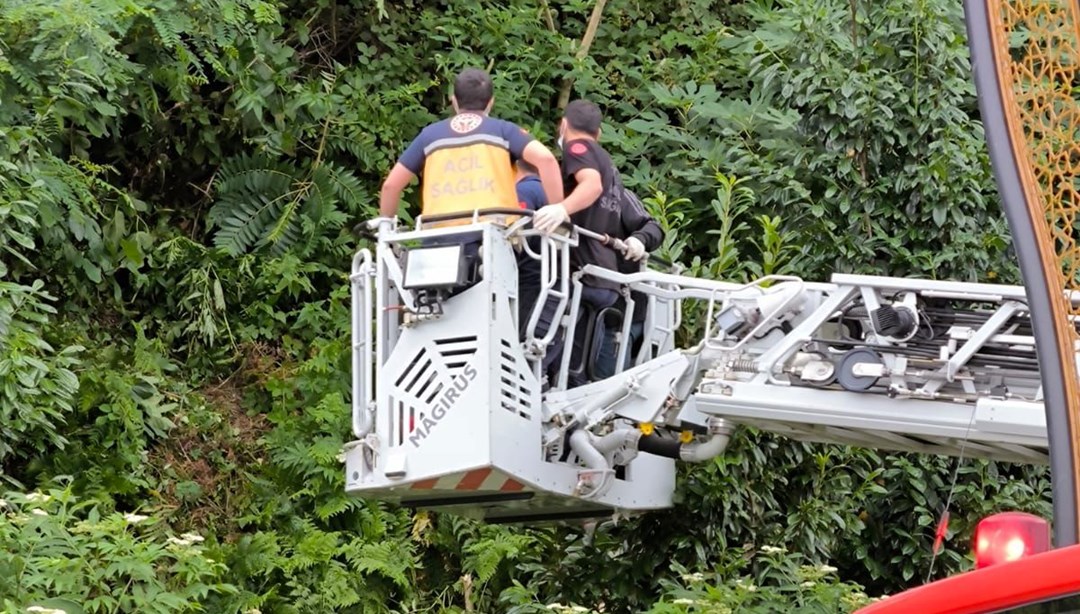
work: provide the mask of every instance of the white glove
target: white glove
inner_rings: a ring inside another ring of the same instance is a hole
[[[642,242],[637,237],[630,237],[624,241],[625,249],[624,256],[631,261],[639,261],[646,256],[646,249]]]
[[[564,206],[560,203],[554,203],[541,208],[533,215],[533,227],[544,234],[550,235],[562,224],[569,220],[569,215]]]
[[[391,226],[396,218],[381,216],[380,217],[376,217],[369,220],[365,223],[367,228],[371,230],[379,230],[384,225]]]

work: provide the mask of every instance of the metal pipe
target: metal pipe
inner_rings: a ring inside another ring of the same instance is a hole
[[[590,415],[597,411],[608,408],[629,396],[630,392],[629,380],[634,376],[628,375],[616,384],[608,386],[587,404],[574,414],[573,423],[589,425],[587,422]]]
[[[365,438],[371,431],[374,424],[374,416],[371,410],[371,400],[373,396],[373,389],[371,385],[372,341],[371,336],[372,292],[370,275],[371,263],[370,250],[362,249],[354,255],[350,277],[352,318],[352,427],[354,436],[359,440]]]
[[[704,442],[683,444],[679,451],[680,459],[687,462],[702,462],[719,456],[726,448],[730,440],[734,427],[721,418],[710,418],[709,423],[709,429],[713,436]]]
[[[642,434],[640,430],[635,428],[622,428],[614,431],[606,435],[593,439],[593,446],[599,451],[606,454],[614,451],[623,446],[636,446]]]
[[[750,284],[735,283],[688,277],[652,271],[645,271],[633,273],[621,273],[596,265],[585,265],[582,269],[583,274],[595,276],[622,284],[631,284],[647,282],[668,284],[685,289],[690,288],[711,291],[715,290],[724,291],[730,291],[743,289],[751,287],[765,279],[792,280],[799,279],[792,276],[783,276],[773,275],[764,277]],[[803,282],[806,290],[811,291],[833,292],[837,290],[838,284],[818,282]],[[646,288],[640,291],[647,292]]]
[[[577,233],[588,238],[598,241],[603,245],[609,245],[613,250],[624,253],[626,249],[624,241],[606,234],[597,233],[580,226],[573,227]]]
[[[558,370],[555,379],[551,384],[551,390],[564,390],[569,382],[569,369],[580,310],[582,287],[579,274],[575,273],[571,282],[572,288],[570,298],[567,324],[564,336],[564,346]]]
[[[562,316],[570,301],[569,244],[563,242],[554,247],[548,243],[548,238],[544,236],[541,248],[541,290],[530,313],[526,331],[526,340],[536,340],[540,347],[546,348],[552,343],[558,332]],[[535,329],[548,301],[553,296],[558,299],[553,319],[543,337],[539,339],[535,339]],[[557,266],[558,272],[552,272]],[[557,283],[558,289],[554,287]]]
[[[571,448],[574,452],[589,469],[598,470],[606,470],[610,469],[604,456],[593,444],[587,430],[580,428],[573,431],[570,435],[569,440]]]
[[[603,454],[593,445],[590,434],[585,429],[579,428],[571,432],[569,439],[570,447],[588,469],[598,472],[603,476],[600,483],[589,492],[580,493],[583,498],[589,498],[600,495],[607,490],[611,468]]]
[[[626,290],[624,298],[625,307],[621,324],[621,329],[619,333],[618,348],[613,373],[620,373],[624,371],[624,367],[632,344],[631,335],[632,322],[635,309],[635,304],[632,298],[632,292]]]

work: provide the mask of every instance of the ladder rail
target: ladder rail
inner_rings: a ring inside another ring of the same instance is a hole
[[[375,321],[372,284],[373,270],[370,250],[362,249],[354,255],[350,277],[352,322],[351,356],[352,360],[352,427],[354,436],[358,439],[363,439],[374,429],[374,399],[373,372],[374,354],[372,328]]]
[[[1048,460],[1045,414],[1041,402],[995,400],[987,398],[968,404],[916,399],[895,399],[882,394],[857,393],[841,390],[775,386],[760,382],[732,382],[710,381],[702,384],[700,391],[694,394],[695,409],[703,414],[804,440],[855,445],[871,448],[958,456],[962,446],[966,448],[965,455],[1005,461],[1045,464]]]
[[[570,287],[570,255],[569,250],[574,244],[568,237],[553,235],[549,237],[541,237],[541,253],[536,255],[541,264],[541,285],[539,294],[530,312],[525,332],[525,341],[528,347],[547,348],[553,341],[559,330],[559,319],[555,318],[542,338],[536,338],[536,328],[549,298],[556,298],[558,302],[555,310],[555,314],[561,314],[569,301]],[[534,257],[527,241],[523,241],[522,248],[529,257]],[[520,233],[525,239],[532,234],[539,234],[534,231],[524,231]],[[557,243],[553,249],[552,242]]]

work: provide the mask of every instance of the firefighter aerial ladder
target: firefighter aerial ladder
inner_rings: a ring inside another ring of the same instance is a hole
[[[700,462],[721,454],[734,428],[745,424],[798,439],[878,448],[1050,464],[1053,484],[1055,546],[1075,544],[1080,536],[1080,381],[1077,357],[1080,311],[1080,190],[1076,186],[1080,105],[1074,85],[1080,77],[1080,3],[1045,0],[964,0],[964,10],[974,78],[998,190],[1024,281],[1024,287],[837,274],[826,283],[774,275],[744,285],[689,277],[655,262],[634,274],[568,269],[568,251],[580,241],[597,239],[577,227],[541,240],[536,252],[523,240],[534,233],[520,211],[473,213],[449,226],[429,217],[406,229],[380,221],[373,251],[359,250],[352,265],[353,432],[346,454],[346,489],[352,494],[504,522],[540,522],[636,513],[671,506],[676,462]],[[535,309],[519,332],[516,250],[542,262],[542,300],[556,301],[560,315],[557,328],[538,336]],[[644,338],[620,345],[616,374],[580,387],[567,388],[569,373],[589,375],[599,338],[597,321],[616,327],[625,341],[633,313],[646,314]],[[620,313],[590,313],[579,299],[583,273],[620,283],[627,301]],[[556,334],[588,341],[581,365],[565,354],[552,381],[542,381],[540,363]],[[705,317],[698,338],[684,348],[675,342],[685,304],[699,302]],[[468,266],[460,248],[437,242],[479,231],[483,240],[478,266]]]
[[[533,523],[628,515],[672,506],[677,462],[704,462],[722,453],[734,429],[744,424],[799,440],[1033,463],[1047,462],[1047,435],[1038,364],[1024,288],[1011,286],[837,274],[827,283],[774,274],[743,285],[680,275],[677,267],[651,264],[630,275],[594,267],[571,272],[568,251],[580,242],[598,239],[576,226],[540,239],[537,251],[525,239],[538,235],[521,210],[487,211],[417,220],[414,228],[398,228],[393,220],[377,221],[374,251],[359,250],[352,265],[353,392],[352,425],[355,438],[346,448],[346,488],[351,494],[501,522]],[[625,307],[616,313],[592,313],[580,299],[581,275],[594,275],[622,286]],[[519,324],[517,254],[541,261],[542,285],[536,307]],[[569,373],[591,374],[602,338],[600,322],[617,332],[615,375],[568,389]],[[540,363],[556,335],[585,339],[580,365],[564,350],[553,380],[545,382]],[[686,302],[698,302],[704,322],[698,338],[683,348],[675,342]],[[537,335],[538,308],[549,299],[558,305],[557,327]],[[455,238],[482,236],[480,254],[472,265]],[[624,342],[637,310],[645,315],[644,335],[632,345]]]

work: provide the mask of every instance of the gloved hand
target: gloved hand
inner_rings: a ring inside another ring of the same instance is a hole
[[[365,224],[368,229],[373,231],[377,230],[384,224],[392,225],[395,218],[382,216],[369,219]]]
[[[533,227],[543,233],[550,235],[562,224],[569,220],[569,215],[564,206],[560,203],[554,203],[541,208],[533,215]]]
[[[626,248],[624,254],[627,259],[631,261],[641,261],[647,254],[644,244],[637,238],[632,236],[627,239],[623,242]]]

